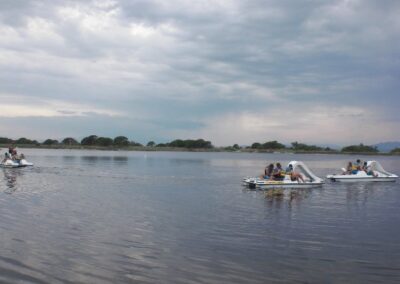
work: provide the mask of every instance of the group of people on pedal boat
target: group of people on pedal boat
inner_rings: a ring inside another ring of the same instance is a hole
[[[2,159],[2,163],[6,162],[7,160],[18,161],[19,161],[25,158],[23,154],[18,155],[16,148],[14,145],[10,145],[8,149],[8,152],[5,153],[5,156],[3,160]]]
[[[264,173],[260,178],[267,180],[276,181],[280,181],[284,180],[285,176],[288,175],[292,181],[298,181],[305,182],[304,178],[301,174],[294,171],[292,164],[289,164],[287,168],[283,170],[282,166],[278,161],[275,165],[272,163],[267,166],[264,170]]]
[[[360,159],[357,159],[355,163],[351,163],[353,162],[349,161],[345,171],[341,174],[346,175],[356,175],[359,171],[363,171],[368,175],[375,177],[379,176],[375,173],[370,165],[365,161],[362,163]]]

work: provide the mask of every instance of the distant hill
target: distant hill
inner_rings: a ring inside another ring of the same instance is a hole
[[[399,141],[395,142],[384,142],[373,145],[376,146],[380,152],[389,152],[394,149],[396,148],[400,148],[400,142]]]

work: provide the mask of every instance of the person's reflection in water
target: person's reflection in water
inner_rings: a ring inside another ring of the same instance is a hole
[[[4,179],[6,183],[6,189],[3,191],[6,193],[11,194],[17,190],[17,175],[21,174],[20,173],[14,169],[3,169],[4,177]]]
[[[312,189],[293,189],[289,190],[279,189],[269,189],[264,192],[264,194],[265,198],[270,206],[273,205],[276,207],[280,207],[284,201],[288,201],[288,206],[290,207],[292,206],[292,202],[300,202],[306,198],[308,198],[312,192]]]
[[[265,199],[268,201],[268,205],[272,208],[281,208],[282,205],[284,200],[285,194],[283,189],[269,189],[264,192]]]
[[[289,193],[289,207],[291,207],[293,201],[298,202],[302,201],[304,199],[309,197],[312,192],[312,189],[294,189],[296,190],[291,190]]]
[[[346,199],[348,204],[357,204],[359,203],[365,205],[368,201],[368,199],[373,198],[375,194],[379,194],[379,189],[383,189],[385,185],[383,184],[376,183],[372,182],[373,183],[357,183],[359,184],[354,183],[344,184],[344,186],[346,190]]]

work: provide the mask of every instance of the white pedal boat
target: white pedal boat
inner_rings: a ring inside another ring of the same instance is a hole
[[[1,167],[10,168],[17,168],[22,167],[33,166],[33,163],[28,162],[24,159],[19,160],[15,160],[7,159],[7,160],[1,163],[0,164]]]
[[[285,175],[284,180],[271,180],[265,179],[258,177],[248,177],[243,179],[243,184],[251,188],[267,189],[270,188],[303,188],[318,187],[324,185],[324,180],[318,177],[314,174],[311,171],[303,162],[296,161],[292,161],[286,166],[293,165],[293,171],[301,174],[304,178],[304,182],[300,181],[292,181],[290,175]]]
[[[388,172],[384,170],[380,163],[376,161],[367,161],[367,167],[370,167],[376,176],[368,175],[364,170],[360,170],[355,174],[335,174],[327,175],[327,178],[332,181],[337,182],[335,181],[342,182],[394,182],[399,177],[396,175]],[[343,167],[342,170],[344,172],[346,171]]]

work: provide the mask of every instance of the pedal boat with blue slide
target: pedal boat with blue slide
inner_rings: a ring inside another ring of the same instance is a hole
[[[367,168],[373,171],[369,174],[362,170],[357,171],[357,173],[353,174],[335,174],[327,175],[326,178],[334,182],[395,182],[398,176],[392,173],[386,171],[379,162],[375,161],[367,161]],[[346,172],[346,169],[342,168],[342,172]]]
[[[302,175],[304,182],[300,180],[292,180],[290,175],[285,175],[284,180],[273,180],[265,179],[258,177],[247,177],[243,179],[243,184],[248,187],[252,189],[258,189],[281,188],[304,188],[319,187],[324,184],[324,180],[316,176],[303,162],[297,161],[290,161],[287,167],[292,164],[293,171]]]

